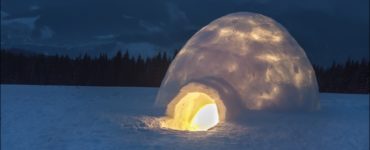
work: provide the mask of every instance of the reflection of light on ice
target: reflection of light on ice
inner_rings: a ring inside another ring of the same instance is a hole
[[[247,134],[249,129],[246,125],[234,123],[232,122],[221,122],[216,125],[218,126],[211,129],[212,130],[207,130],[207,132],[178,132],[174,130],[167,130],[167,129],[160,126],[160,124],[164,121],[163,118],[160,118],[144,116],[145,117],[136,118],[140,120],[135,120],[130,122],[132,124],[125,125],[124,124],[124,128],[132,128],[136,129],[149,130],[157,132],[163,135],[170,135],[170,137],[176,136],[179,137],[183,137],[180,139],[185,140],[204,140],[204,138],[210,138],[214,137],[221,138],[219,137],[229,138],[240,137],[240,135]],[[135,122],[138,123],[138,121],[140,125],[135,125]],[[133,121],[134,125],[132,125]]]

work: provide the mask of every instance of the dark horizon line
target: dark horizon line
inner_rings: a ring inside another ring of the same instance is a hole
[[[81,58],[85,56],[89,56],[91,58],[96,58],[101,56],[102,55],[106,55],[109,57],[110,57],[108,53],[104,52],[100,52],[98,55],[94,56],[94,54],[89,54],[88,52],[80,53],[79,54],[75,56],[71,56],[71,54],[57,54],[59,53],[51,54],[47,54],[40,52],[36,52],[31,50],[20,48],[0,48],[0,51],[3,52],[3,51],[8,52],[15,54],[21,54],[27,56],[38,55],[49,56],[56,57],[54,56],[61,57],[67,57],[73,59]],[[171,56],[172,60],[174,58],[179,51],[180,50],[175,49],[173,52],[163,51],[158,51],[155,55],[151,56],[148,57],[151,58],[152,58],[159,54],[162,55],[165,53],[167,56]],[[120,49],[119,49],[111,56],[113,57],[119,52],[122,54],[128,53],[131,59],[133,56],[134,58],[139,57],[145,58],[144,56],[140,54],[136,56],[131,54],[130,55],[129,49],[127,49],[123,51]]]
[[[96,58],[92,58],[87,55],[74,59],[67,56],[56,55],[52,56],[40,54],[38,55],[25,55],[21,53],[13,53],[9,51],[1,50],[1,84],[15,84],[57,85],[78,85],[117,86],[125,86],[156,87],[160,86],[161,82],[167,71],[168,67],[173,59],[167,57],[166,52],[158,53],[156,57],[146,58],[141,57],[135,58],[129,58],[129,52],[123,53],[119,52],[114,56],[110,58],[103,54]],[[319,90],[322,92],[357,93],[369,93],[369,61],[364,59],[360,60],[355,60],[349,59],[344,63],[337,63],[334,61],[332,65],[328,67],[323,67],[319,65],[312,64],[319,86]]]
[[[39,55],[37,56],[52,57],[63,57],[71,59],[71,60],[82,59],[85,57],[88,57],[88,59],[98,59],[103,56],[104,57],[111,58],[115,57],[119,53],[121,53],[122,57],[127,53],[129,59],[135,59],[133,60],[142,59],[144,62],[145,60],[157,57],[162,57],[164,54],[168,60],[172,61],[176,56],[179,51],[180,50],[174,50],[172,57],[170,52],[164,51],[159,52],[156,54],[152,56],[145,57],[140,54],[136,56],[133,55],[127,50],[123,52],[119,50],[112,55],[110,56],[106,53],[99,53],[98,55],[94,56],[86,52],[84,53],[80,53],[79,55],[75,56],[71,56],[67,54],[50,54],[50,55],[37,52],[32,52],[25,49],[17,48],[0,48],[1,53],[5,52],[9,52],[14,54],[18,54],[26,56],[34,56]],[[365,56],[362,57],[357,59],[356,58],[348,57],[344,61],[340,61],[334,60],[329,64],[324,65],[315,63],[312,63],[310,57],[308,57],[313,67],[320,67],[324,69],[330,68],[331,67],[335,65],[343,65],[349,62],[350,61],[356,61],[359,63],[364,62],[362,61],[369,62],[369,58]],[[16,50],[17,51],[12,51],[12,50]]]

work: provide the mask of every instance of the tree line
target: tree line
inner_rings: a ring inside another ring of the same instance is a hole
[[[315,71],[319,86],[320,92],[328,92],[351,93],[369,93],[369,60],[364,58],[360,60],[353,60],[349,58],[344,64],[340,64],[335,62],[333,62],[331,66],[326,68],[318,65],[312,65]]]
[[[15,53],[10,50],[1,50],[1,84],[38,84],[49,85],[84,85],[107,86],[141,86],[158,87],[160,84],[174,56],[170,56],[166,53],[159,53],[153,57],[144,58],[140,56],[136,57],[131,57],[127,51],[124,53],[118,51],[115,56],[109,58],[106,54],[102,54],[97,57],[92,57],[86,54],[72,59],[68,56],[59,56],[61,55],[48,56],[40,54],[33,54]],[[334,63],[329,67],[324,67],[317,65],[313,65],[319,85],[320,92],[366,93],[369,93],[369,62],[367,59],[357,60],[348,59],[344,64]]]
[[[48,56],[40,54],[34,54],[14,53],[9,50],[1,50],[1,84],[20,84],[71,85],[85,85],[108,86],[159,86],[171,61],[172,58],[167,55],[167,53],[158,53],[155,57],[143,59],[140,55],[136,58],[130,56],[128,52],[123,53],[117,52],[115,56],[109,57],[105,54],[101,54],[97,57],[93,58],[87,54],[75,58],[71,58],[68,56],[59,56],[61,55]]]

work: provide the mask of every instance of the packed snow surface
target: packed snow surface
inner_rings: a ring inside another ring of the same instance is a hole
[[[281,149],[288,150],[305,149],[312,150],[323,149],[327,150],[350,149],[369,150],[369,95],[345,94],[338,94],[324,93],[320,94],[321,108],[318,112],[251,112],[238,120],[222,123],[206,132],[191,132],[164,130],[158,127],[155,118],[165,113],[153,106],[158,88],[112,87],[55,86],[7,85],[1,85],[1,149],[8,150],[80,150],[84,149],[93,150],[154,149],[245,149]]]

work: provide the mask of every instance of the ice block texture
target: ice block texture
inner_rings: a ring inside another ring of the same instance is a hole
[[[240,109],[253,110],[314,110],[319,108],[318,88],[314,70],[304,51],[284,27],[272,19],[263,15],[249,12],[231,13],[212,22],[193,35],[179,52],[170,66],[161,85],[156,98],[156,106],[167,106],[179,93],[183,87],[191,83],[195,83],[217,91],[219,97],[225,103],[227,111]],[[198,89],[194,87],[194,91],[187,89],[186,92],[193,92]]]

